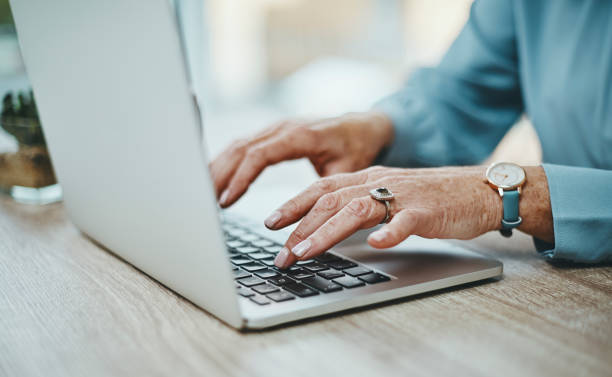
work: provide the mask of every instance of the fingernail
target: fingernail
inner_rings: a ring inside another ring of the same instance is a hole
[[[312,245],[312,241],[311,243],[310,239],[306,239],[295,246],[291,251],[292,253],[298,257],[302,257],[311,247]]]
[[[389,233],[385,230],[382,230],[374,232],[368,237],[373,241],[378,242],[384,241],[387,238],[388,234]]]
[[[279,268],[285,268],[289,254],[289,250],[285,247],[281,249],[281,250],[276,257],[274,261],[274,264]]]
[[[268,228],[272,228],[278,223],[281,218],[281,213],[278,211],[274,211],[270,216],[265,219],[264,223]]]
[[[225,190],[222,194],[219,201],[222,205],[226,203],[228,199],[229,195],[229,191],[227,190]]]

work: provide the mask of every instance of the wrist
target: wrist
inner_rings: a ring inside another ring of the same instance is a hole
[[[529,166],[524,168],[526,175],[526,182],[522,190],[521,199],[519,205],[519,210],[523,219],[522,224],[517,228],[522,231],[548,242],[554,242],[554,234],[552,212],[550,201],[550,196],[546,174],[542,166]]]
[[[394,136],[394,130],[391,119],[383,113],[374,111],[360,112],[348,113],[336,118],[338,128],[343,135],[345,146],[350,146],[350,150],[354,153],[359,156],[363,163],[359,165],[362,168],[369,166],[376,162],[377,157],[384,153],[384,150],[392,144]]]
[[[525,172],[525,182],[521,188],[521,193],[519,199],[519,214],[522,219],[521,223],[517,229],[551,243],[554,239],[552,213],[547,180],[544,169],[540,166],[527,166],[522,168]],[[503,207],[503,200],[500,196],[498,191],[488,187],[488,193],[483,200],[487,215],[488,223],[487,227],[489,231],[502,229]]]
[[[347,113],[341,116],[340,119],[341,123],[354,125],[355,123],[359,124],[367,137],[371,140],[375,140],[380,149],[390,146],[394,139],[395,131],[391,120],[385,113],[378,111],[367,111],[365,112],[357,112]]]
[[[484,207],[483,212],[486,217],[486,231],[497,231],[502,229],[503,209],[503,202],[497,190],[491,188],[486,179],[481,184],[481,189],[483,190],[482,203]],[[486,167],[482,167],[479,171],[479,177],[484,177],[485,175]]]
[[[390,146],[394,142],[395,132],[394,127],[392,121],[385,113],[378,111],[372,111],[365,113],[369,115],[368,116],[369,122],[375,129],[380,136],[381,136],[382,148]]]

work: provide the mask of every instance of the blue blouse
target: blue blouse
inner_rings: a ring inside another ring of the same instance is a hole
[[[432,166],[479,163],[489,156],[500,140],[521,114],[526,113],[533,123],[541,141],[544,165],[550,191],[555,236],[553,245],[536,240],[537,249],[549,258],[588,262],[612,261],[612,0],[567,0],[545,1],[523,0],[476,0],[472,7],[469,21],[437,67],[418,70],[400,91],[376,104],[393,120],[396,136],[393,144],[382,158],[381,164],[399,166]]]

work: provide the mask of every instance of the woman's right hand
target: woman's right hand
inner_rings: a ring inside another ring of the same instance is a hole
[[[224,208],[229,206],[241,197],[256,178],[267,166],[283,161],[305,157],[309,159],[320,176],[326,176],[338,173],[360,170],[370,166],[383,148],[391,143],[393,138],[393,128],[390,120],[386,115],[376,112],[365,112],[363,113],[350,113],[339,117],[313,121],[285,121],[271,127],[252,137],[234,142],[210,163],[210,169],[219,203]]]

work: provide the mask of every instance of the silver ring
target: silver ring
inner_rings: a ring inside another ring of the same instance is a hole
[[[389,220],[390,206],[390,201],[394,199],[394,194],[388,189],[384,187],[380,187],[374,189],[369,192],[371,197],[376,200],[385,204],[386,212],[385,217],[381,223],[381,224],[385,223]]]

